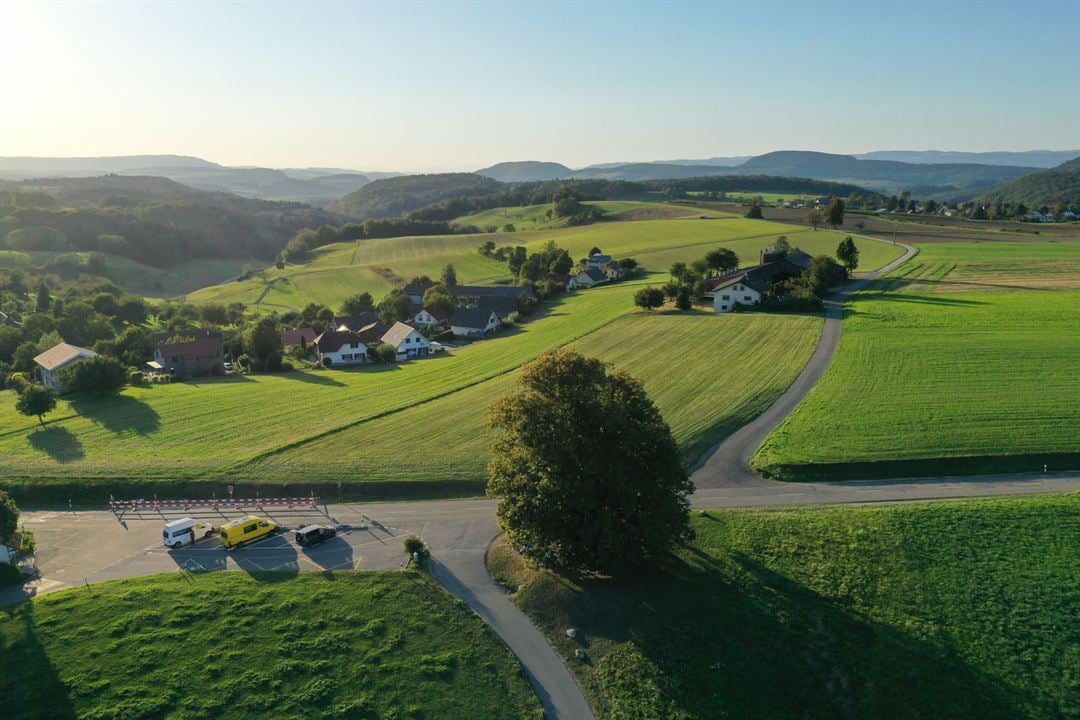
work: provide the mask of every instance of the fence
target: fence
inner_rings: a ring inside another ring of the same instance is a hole
[[[227,509],[239,511],[247,509],[262,510],[266,508],[307,509],[316,509],[321,502],[319,497],[312,495],[307,497],[249,498],[160,500],[155,499],[118,500],[111,498],[109,502],[109,510],[117,515],[147,511],[162,513],[167,512],[185,512],[192,509],[208,509],[212,510]]]

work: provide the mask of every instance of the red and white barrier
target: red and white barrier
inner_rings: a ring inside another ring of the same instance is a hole
[[[154,499],[120,500],[109,500],[109,509],[115,514],[146,511],[159,512],[185,512],[192,509],[203,509],[218,510],[224,508],[236,510],[253,509],[262,510],[269,507],[283,507],[288,509],[303,508],[317,509],[319,498],[313,495],[306,497],[247,498],[162,500]]]

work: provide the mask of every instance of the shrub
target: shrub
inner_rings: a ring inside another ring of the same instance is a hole
[[[379,362],[386,363],[392,363],[396,361],[397,357],[397,352],[394,347],[386,343],[378,343],[373,350],[373,354]]]
[[[101,395],[115,393],[125,384],[128,374],[124,365],[114,358],[103,356],[93,358],[82,361],[61,372],[61,382],[67,389]]]
[[[142,385],[144,380],[144,376],[142,372],[138,370],[130,370],[128,377],[128,384],[135,386]]]
[[[287,360],[281,360],[279,368],[281,372],[290,372],[296,369],[291,361]]]
[[[513,311],[506,316],[502,321],[502,325],[505,327],[514,327],[521,323],[521,315],[518,311]]]
[[[430,551],[422,539],[415,535],[408,535],[404,541],[404,549],[411,557],[414,553],[422,561],[430,556]]]
[[[323,367],[328,368],[332,367],[333,363],[333,359],[327,356],[323,356],[322,361],[321,360]]]
[[[9,375],[7,379],[7,387],[14,389],[17,394],[20,394],[32,384],[27,374],[23,372],[14,372]]]

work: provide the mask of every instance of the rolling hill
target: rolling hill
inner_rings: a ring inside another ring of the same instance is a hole
[[[877,151],[852,155],[858,159],[867,160],[891,160],[917,164],[961,163],[969,164],[998,165],[1044,168],[1052,168],[1062,163],[1080,156],[1080,149],[1055,151],[1047,150],[1039,150],[1008,152],[966,152],[931,150],[923,151],[894,150],[890,151]]]
[[[497,180],[474,173],[442,173],[436,174],[401,176],[375,181],[331,203],[327,209],[352,218],[376,219],[396,217],[413,210],[445,200],[489,195],[500,191],[500,184]]]
[[[1005,202],[1014,204],[1022,203],[1034,208],[1059,204],[1075,208],[1080,207],[1080,158],[1076,158],[1051,169],[1033,173],[995,187],[977,198],[984,202],[994,202],[1000,198]]]
[[[62,158],[16,157],[0,157],[0,180],[22,180],[38,178],[91,177],[112,174],[165,177],[188,186],[208,191],[227,192],[249,198],[298,201],[316,205],[325,204],[370,182],[371,178],[359,172],[337,168],[281,170],[257,167],[229,167],[191,156],[165,155],[139,155],[135,156]]]
[[[476,174],[495,179],[502,182],[539,181],[572,176],[574,171],[564,165],[554,162],[528,161],[515,161],[498,163],[489,167],[477,170]]]

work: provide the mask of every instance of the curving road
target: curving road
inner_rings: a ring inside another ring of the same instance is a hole
[[[315,509],[265,514],[288,526],[331,520],[353,527],[334,541],[312,549],[297,548],[285,534],[228,554],[213,539],[175,552],[160,547],[161,521],[186,514],[129,514],[119,518],[108,512],[26,512],[22,520],[38,537],[38,565],[43,578],[25,587],[0,593],[0,607],[35,595],[111,579],[186,569],[228,569],[296,572],[306,569],[398,569],[403,561],[402,535],[413,533],[423,536],[433,553],[431,573],[449,591],[469,605],[516,653],[550,720],[592,720],[595,716],[577,680],[546,638],[488,575],[485,564],[486,547],[498,533],[494,501],[482,499],[331,505],[322,512]],[[938,499],[1039,492],[1080,490],[1080,473],[791,484],[763,479],[752,472],[748,463],[757,448],[811,390],[828,367],[838,345],[844,298],[866,283],[909,259],[916,251],[906,244],[904,256],[842,289],[826,306],[826,318],[816,351],[798,378],[763,414],[721,442],[691,474],[697,490],[691,499],[693,507],[747,507],[818,503],[849,503]],[[244,512],[235,510],[197,514],[217,522]]]

